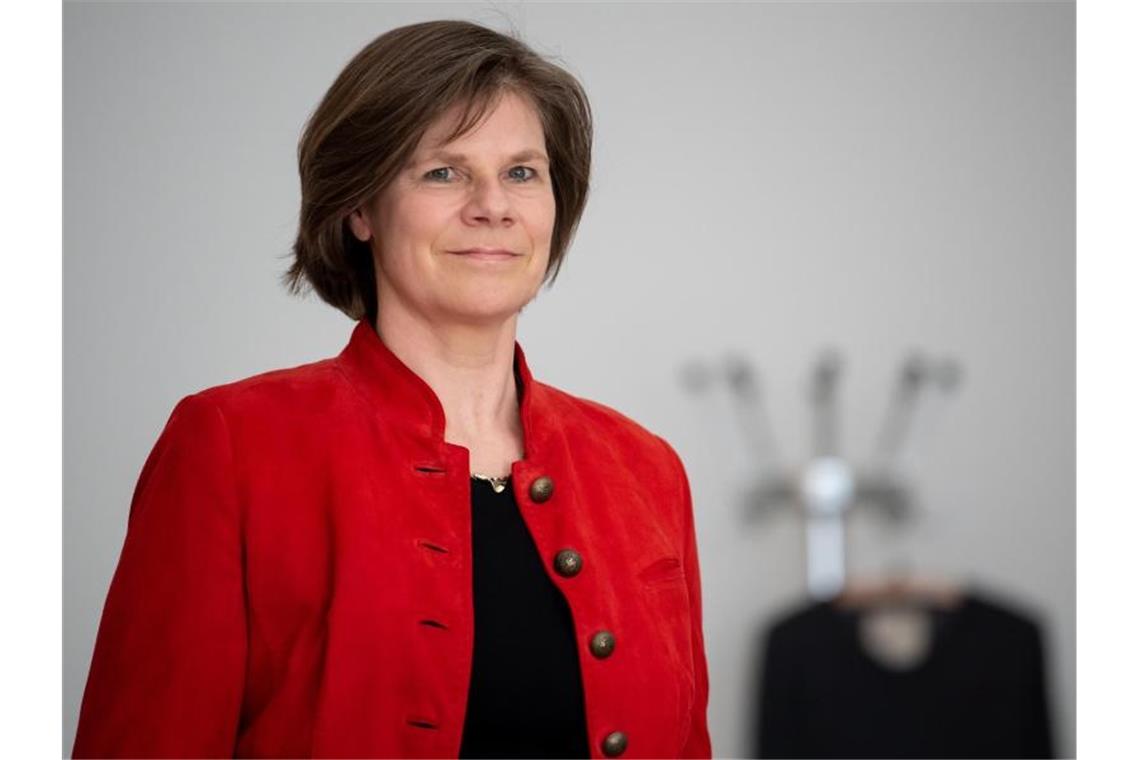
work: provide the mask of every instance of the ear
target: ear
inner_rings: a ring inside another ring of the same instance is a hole
[[[349,219],[350,226],[355,237],[362,242],[366,242],[372,238],[371,223],[359,207],[351,212]]]

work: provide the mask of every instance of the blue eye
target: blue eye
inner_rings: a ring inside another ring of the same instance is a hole
[[[442,176],[438,173],[452,171],[451,167],[441,167],[428,171],[424,176],[425,178],[431,180],[448,181],[448,177]]]
[[[512,179],[517,179],[525,182],[537,177],[537,173],[533,168],[524,166],[516,166],[511,169],[510,172]],[[513,173],[517,170],[523,170],[523,175],[521,176]],[[525,172],[530,172],[530,175],[526,175]]]
[[[426,172],[423,176],[424,179],[435,182],[449,183],[456,179],[454,167],[439,167]],[[530,182],[538,177],[538,172],[531,167],[519,165],[511,168],[508,172],[510,179],[522,183]]]

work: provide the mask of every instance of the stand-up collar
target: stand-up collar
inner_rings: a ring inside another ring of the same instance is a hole
[[[344,369],[350,380],[386,419],[409,425],[420,433],[442,444],[445,431],[445,415],[438,397],[429,385],[393,353],[381,339],[368,319],[363,317],[356,324],[348,343],[337,357],[338,364]],[[531,449],[533,428],[532,424],[535,386],[521,346],[516,340],[514,347],[514,371],[521,388],[520,408],[527,449]]]

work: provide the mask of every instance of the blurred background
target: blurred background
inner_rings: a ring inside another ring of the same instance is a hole
[[[692,481],[702,572],[713,750],[717,756],[963,756],[974,748],[989,756],[1073,756],[1075,695],[1075,14],[1072,2],[914,3],[766,4],[66,4],[64,12],[64,497],[64,748],[69,753],[102,605],[124,539],[129,499],[143,462],[177,399],[201,388],[339,353],[353,324],[316,298],[293,299],[277,284],[295,229],[299,199],[295,152],[303,123],[344,64],[366,43],[391,27],[434,18],[464,18],[518,34],[581,78],[596,116],[595,171],[589,204],[561,275],[523,314],[519,336],[537,379],[617,408],[675,444]]]

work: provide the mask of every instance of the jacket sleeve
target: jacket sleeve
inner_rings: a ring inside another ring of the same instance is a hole
[[[218,406],[201,393],[179,400],[144,464],[131,501],[126,536],[104,605],[79,716],[72,757],[233,757],[243,689],[247,646],[240,513],[234,485],[233,454],[227,425]]]
[[[709,692],[709,683],[703,633],[702,597],[699,564],[690,484],[681,459],[671,445],[665,442],[676,473],[676,486],[682,506],[683,544],[683,569],[688,585],[688,591],[691,607],[690,613],[693,668],[695,679],[695,693],[689,730],[679,755],[682,758],[712,758],[711,742],[707,722],[707,707]]]

